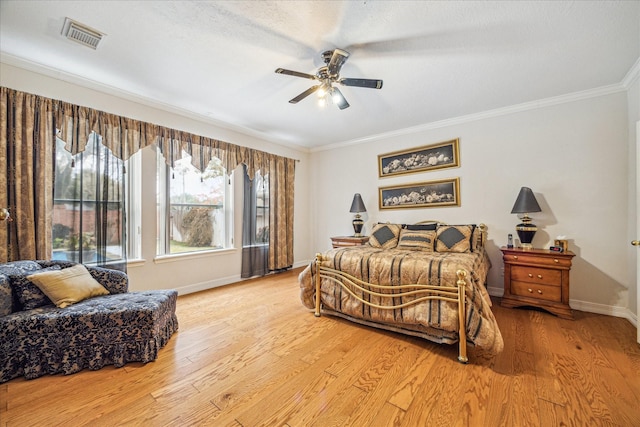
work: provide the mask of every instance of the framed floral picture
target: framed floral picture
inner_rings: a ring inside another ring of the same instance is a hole
[[[446,168],[458,167],[460,165],[459,156],[459,139],[455,139],[448,141],[406,150],[397,151],[390,153],[378,155],[378,161],[379,177],[387,177],[402,174],[422,172]]]
[[[379,188],[379,209],[422,208],[452,206],[460,206],[459,176],[455,178],[401,185],[382,187]]]

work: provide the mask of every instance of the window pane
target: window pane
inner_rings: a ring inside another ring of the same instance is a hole
[[[183,158],[177,161],[168,178],[168,237],[169,254],[225,248],[226,239],[225,210],[225,188],[227,180],[220,160],[215,158],[209,163],[205,171],[201,174],[191,163],[191,157],[183,151]]]
[[[260,244],[269,243],[269,186],[268,175],[263,177],[259,171],[255,174],[256,208],[256,235],[253,243]]]
[[[90,263],[98,261],[97,245],[106,247],[106,253],[101,261],[115,261],[124,259],[122,249],[124,236],[121,212],[125,197],[121,174],[123,162],[115,157],[101,142],[101,137],[92,133],[84,151],[74,157],[64,149],[64,141],[56,139],[56,156],[53,221],[53,259]],[[102,233],[98,233],[99,217],[104,221]],[[96,212],[102,208],[106,208],[104,217]]]

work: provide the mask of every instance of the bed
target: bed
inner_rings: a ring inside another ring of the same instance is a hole
[[[458,361],[468,363],[467,343],[497,355],[503,348],[503,340],[491,308],[491,301],[486,289],[486,280],[491,264],[484,246],[486,241],[486,226],[473,224],[451,225],[430,221],[413,225],[391,224],[376,224],[371,233],[369,243],[363,246],[336,248],[316,255],[316,259],[299,274],[302,305],[314,310],[316,316],[327,314],[341,317],[361,324],[420,337],[439,343],[459,345]]]

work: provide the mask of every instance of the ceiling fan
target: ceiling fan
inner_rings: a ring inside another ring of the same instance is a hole
[[[381,89],[383,84],[383,80],[369,79],[340,78],[340,70],[350,55],[347,51],[340,49],[323,51],[322,56],[326,65],[319,68],[315,75],[279,68],[275,70],[276,73],[289,75],[318,81],[319,84],[311,87],[297,96],[291,99],[289,103],[295,104],[313,93],[317,91],[323,100],[325,96],[330,96],[334,103],[342,110],[350,106],[340,91],[334,84],[339,84],[345,86],[360,87],[377,89]]]

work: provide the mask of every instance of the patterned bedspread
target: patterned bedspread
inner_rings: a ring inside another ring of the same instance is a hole
[[[503,350],[503,340],[491,308],[491,302],[484,286],[490,264],[486,252],[464,253],[411,251],[396,249],[385,250],[368,246],[331,249],[323,254],[323,265],[349,274],[368,283],[381,285],[426,284],[441,286],[456,286],[457,277],[456,271],[462,268],[469,273],[467,278],[471,285],[466,287],[467,303],[467,340],[474,345],[496,354]],[[458,311],[456,303],[436,300],[426,301],[403,308],[385,310],[366,306],[330,280],[322,279],[321,287],[323,311],[366,324],[426,338],[435,342],[452,343],[458,342]],[[299,276],[302,303],[309,308],[315,308],[315,273],[312,262]],[[380,305],[389,305],[375,296],[365,296],[370,302]]]

